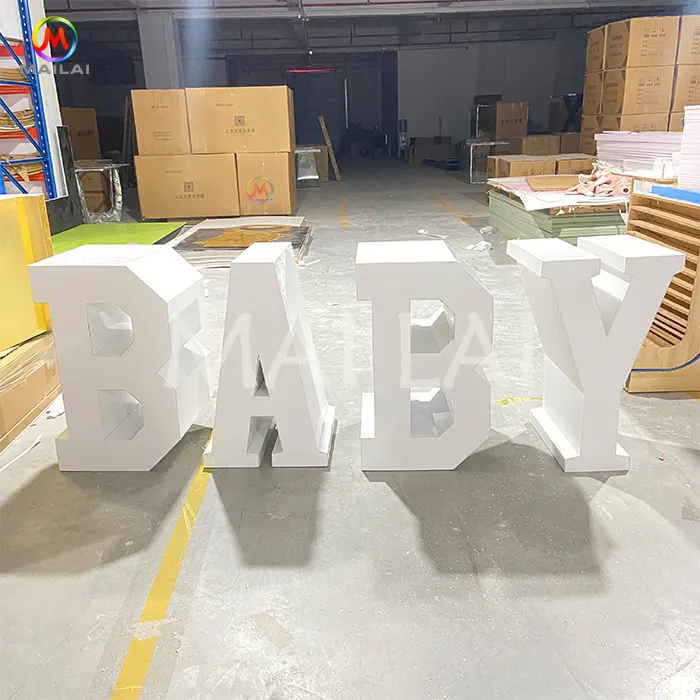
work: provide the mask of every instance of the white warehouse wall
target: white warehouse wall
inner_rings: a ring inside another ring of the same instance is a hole
[[[527,101],[530,105],[530,118],[545,130],[548,126],[550,97],[554,94],[582,91],[584,78],[586,34],[585,30],[562,30],[554,39],[521,41],[477,43],[464,48],[403,49],[399,51],[399,118],[407,119],[409,136],[438,136],[438,118],[442,117],[442,136],[451,136],[454,141],[469,137],[472,104],[475,94],[501,93],[507,101]]]
[[[477,63],[475,46],[449,48],[407,49],[398,51],[398,79],[399,119],[408,119],[408,131],[410,136],[439,136],[440,117],[442,121],[442,135],[458,140],[469,136],[472,103],[476,90]]]

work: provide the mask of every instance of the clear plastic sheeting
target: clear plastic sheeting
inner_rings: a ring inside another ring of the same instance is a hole
[[[315,154],[322,151],[316,147],[299,147],[295,149],[297,161],[297,181],[298,187],[317,187],[321,184],[316,163]]]
[[[85,222],[90,224],[99,223],[117,223],[121,221],[123,209],[123,196],[119,169],[126,166],[126,164],[107,163],[93,165],[77,166],[75,169],[82,210]],[[91,212],[88,208],[84,191],[80,181],[80,174],[88,172],[108,173],[109,191],[109,199],[112,206],[107,212]]]

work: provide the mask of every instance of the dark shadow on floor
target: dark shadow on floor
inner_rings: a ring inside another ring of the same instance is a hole
[[[599,590],[605,585],[592,540],[588,500],[576,479],[564,473],[548,453],[510,441],[500,434],[499,442],[473,455],[454,472],[398,472],[368,477],[373,481],[385,481],[419,521],[423,548],[439,572],[446,574],[466,574],[514,577],[554,577],[584,579],[583,588],[588,592]],[[597,550],[602,546],[598,537]]]
[[[223,469],[213,471],[213,478],[226,513],[246,564],[254,566],[303,566],[311,560],[316,534],[318,497],[323,484],[326,470],[320,469],[273,468],[267,464],[259,468],[245,469]]]
[[[209,428],[194,426],[150,473],[69,473],[60,472],[57,463],[44,469],[0,506],[0,572],[25,571],[35,574],[70,574],[91,570],[142,550],[150,543],[188,485],[199,462],[211,432]]]
[[[318,468],[272,468],[269,452],[259,468],[241,469],[221,469],[211,470],[222,503],[246,564],[254,566],[279,566],[283,567],[302,566],[308,563],[312,557],[316,535],[319,497],[328,469]],[[332,460],[338,428],[336,424],[330,452]],[[270,448],[274,443],[274,437],[270,442]]]

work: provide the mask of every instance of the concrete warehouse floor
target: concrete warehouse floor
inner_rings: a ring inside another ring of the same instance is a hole
[[[344,170],[345,180],[301,193],[300,212],[311,220],[316,234],[306,261],[321,261],[300,271],[329,397],[338,410],[339,426],[330,470],[222,470],[209,477],[201,505],[178,577],[162,622],[138,622],[162,561],[172,555],[172,534],[214,417],[214,401],[172,453],[150,474],[64,474],[59,472],[52,438],[65,428],[64,418],[40,420],[0,457],[0,468],[43,434],[40,444],[0,474],[0,698],[16,700],[109,699],[124,665],[120,698],[139,698],[139,677],[148,668],[142,700],[466,700],[632,700],[677,700],[700,697],[700,403],[686,395],[622,396],[621,442],[634,459],[628,476],[575,477],[564,474],[531,428],[527,416],[541,394],[542,351],[516,265],[505,255],[505,242],[491,234],[491,253],[466,252],[488,220],[483,190],[431,169],[373,162]],[[354,256],[358,241],[420,239],[419,228],[446,235],[448,244],[496,297],[495,351],[485,365],[493,386],[493,430],[489,442],[454,473],[391,473],[367,476],[361,471],[359,432],[361,393],[371,388],[370,307],[355,300]],[[209,324],[202,335],[218,367],[228,271],[207,269]]]

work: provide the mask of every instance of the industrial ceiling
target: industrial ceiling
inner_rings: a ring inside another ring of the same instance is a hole
[[[681,0],[662,2],[655,0],[46,0],[46,11],[79,19],[82,15],[87,19],[123,19],[133,15],[138,11],[153,11],[172,10],[178,17],[215,16],[242,18],[285,18],[344,17],[406,15],[478,14],[507,12],[558,11],[604,12],[613,10],[622,11],[627,8],[637,9],[680,6],[690,3]]]

